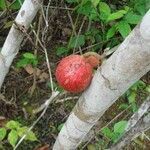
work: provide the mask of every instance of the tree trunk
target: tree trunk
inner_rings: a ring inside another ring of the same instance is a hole
[[[135,28],[130,34],[118,48],[114,54],[104,63],[102,65],[97,71],[94,76],[94,77],[90,86],[81,96],[75,107],[69,117],[67,121],[60,132],[56,141],[54,145],[53,150],[71,150],[76,149],[84,137],[89,131],[97,121],[104,113],[121,95],[127,91],[127,89],[137,81],[145,74],[150,70],[150,20],[150,10],[144,17],[141,23],[135,27]]]
[[[29,27],[30,23],[31,23],[40,7],[41,3],[42,0],[25,0],[15,20],[15,22],[12,26],[4,44],[0,53],[0,71],[1,69],[0,76],[0,89],[1,87],[5,77],[7,74],[9,70],[9,68],[13,60],[18,52],[19,48],[24,36],[24,31],[26,32]]]

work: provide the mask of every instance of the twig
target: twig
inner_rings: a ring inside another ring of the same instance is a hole
[[[75,44],[74,48],[73,53],[75,53],[75,49],[79,38],[79,34],[80,35],[84,24],[86,20],[86,17],[84,17],[81,25],[78,32]],[[82,49],[79,47],[80,54],[82,54]]]
[[[49,99],[45,100],[46,101],[42,104],[41,105],[41,106],[33,110],[33,114],[36,114],[40,112],[44,109],[45,109],[45,108],[49,102],[50,103],[51,103],[51,99]],[[64,95],[68,93],[65,92],[63,92],[59,94],[59,98],[60,97]],[[65,99],[61,99],[56,101],[56,103],[58,103],[62,101],[60,100],[65,100],[66,98]],[[76,98],[78,97],[73,97]],[[69,98],[71,98],[70,96]],[[73,99],[73,98],[72,97],[72,99]],[[67,100],[68,100],[68,99],[67,98]]]
[[[47,64],[49,74],[51,86],[51,90],[54,91],[54,88],[52,76],[51,69],[48,56],[47,50],[42,43],[36,33],[34,29],[33,32],[35,35],[40,45],[44,51]],[[32,24],[31,27],[33,28]]]
[[[75,96],[73,97],[68,97],[61,99],[56,100],[55,103],[60,103],[70,100],[74,99],[78,99],[79,97],[80,96]]]
[[[27,134],[24,134],[20,140],[19,140],[14,149],[15,150],[18,148],[18,147],[22,142],[28,134],[39,121],[44,115],[45,114],[47,110],[49,105],[53,99],[57,97],[59,93],[58,91],[53,91],[51,97],[50,97],[48,102],[47,100],[46,106],[42,113],[41,114],[37,119],[28,130],[26,133]]]
[[[76,33],[75,26],[73,22],[72,18],[68,9],[67,13],[70,20],[73,31],[74,35],[77,36],[76,42],[75,45],[76,46],[79,35],[81,31],[83,25],[81,25],[80,29],[79,30],[78,34]],[[82,50],[80,46],[79,45],[79,50],[80,54],[82,54]],[[76,24],[79,16],[78,14],[76,21],[76,22],[75,25]],[[67,9],[67,5],[65,5],[66,10]],[[84,19],[82,23],[83,24],[84,24]],[[71,38],[70,39],[73,37],[71,35]],[[69,42],[70,45],[70,40]]]

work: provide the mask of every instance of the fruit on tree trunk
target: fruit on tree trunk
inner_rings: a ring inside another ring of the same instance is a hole
[[[56,73],[55,73],[57,81],[61,87],[62,87],[66,90],[73,93],[77,93],[81,92],[86,89],[89,85],[91,81],[92,77],[93,68],[97,66],[98,66],[99,62],[98,58],[92,55],[85,56],[77,55],[71,55],[62,59],[58,65],[56,69]]]

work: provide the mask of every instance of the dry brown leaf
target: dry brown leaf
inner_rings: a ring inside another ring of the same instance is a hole
[[[6,118],[4,116],[0,116],[0,127],[4,127],[6,123]]]
[[[29,75],[30,73],[30,75],[34,73],[34,69],[30,64],[25,67],[24,68]]]
[[[38,82],[45,82],[49,77],[49,75],[47,73],[43,72],[39,77],[40,81]]]
[[[42,71],[38,68],[36,68],[36,76],[39,77]]]

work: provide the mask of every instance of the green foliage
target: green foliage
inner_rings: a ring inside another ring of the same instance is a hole
[[[20,123],[16,121],[12,120],[8,122],[7,121],[6,128],[11,129],[18,129],[20,127]]]
[[[28,130],[29,128],[25,126],[23,127],[18,128],[17,132],[20,137],[21,137],[27,133],[28,132],[28,133],[26,137],[25,138],[26,140],[33,141],[37,141],[37,139],[35,135],[32,131],[27,132],[29,131]]]
[[[56,50],[56,54],[59,56],[67,54],[69,51],[69,49],[65,47],[58,47]]]
[[[120,121],[114,124],[113,130],[112,130],[107,127],[103,128],[101,131],[104,135],[104,136],[108,138],[114,143],[118,140],[119,140],[119,139],[124,133],[127,123],[127,121],[123,120],[121,121]]]
[[[107,33],[106,37],[107,35],[107,39],[109,39],[115,35],[116,31],[116,26],[112,26],[107,32]]]
[[[25,140],[28,140],[34,142],[32,141],[37,141],[36,135],[31,131],[28,132],[29,128],[25,126],[22,126],[19,122],[12,120],[10,120],[10,121],[6,123],[5,127],[1,128],[0,129],[0,141],[2,141],[6,139],[7,139],[9,143],[10,143],[12,147],[15,147],[16,144],[19,139],[20,138],[26,134],[27,134],[25,138]]]
[[[77,13],[80,14],[87,16],[90,20],[98,21],[99,19],[98,18],[98,14],[97,10],[94,5],[96,4],[94,4],[89,0],[86,1],[83,1],[83,3],[79,4],[77,8]]]
[[[78,36],[72,37],[71,39],[68,47],[71,48],[79,48],[79,47],[84,45],[85,43],[85,36],[84,35],[80,35]]]
[[[63,127],[64,123],[61,124],[57,127],[58,131],[61,131],[62,127]]]
[[[91,1],[95,8],[96,6],[97,8],[98,3],[99,5],[100,0],[91,0]]]
[[[16,0],[15,2],[11,4],[10,8],[13,10],[17,10],[20,9],[20,8],[22,5],[24,1],[25,0]]]
[[[118,30],[124,39],[131,31],[131,28],[129,24],[125,21],[120,21],[117,25]]]
[[[127,12],[124,10],[120,10],[118,11],[113,13],[109,15],[106,21],[108,22],[113,21],[117,19],[119,19],[123,17]]]
[[[11,130],[9,134],[8,135],[8,141],[14,148],[18,140],[18,135],[16,130]]]
[[[128,12],[125,17],[126,22],[130,24],[138,24],[142,18],[142,16],[140,15],[135,14],[131,11],[132,12]]]
[[[5,128],[0,128],[0,141],[1,141],[5,138],[6,134],[7,133]]]
[[[129,35],[134,26],[138,24],[141,20],[143,16],[150,7],[150,3],[149,0],[138,0],[126,1],[127,6],[118,6],[113,4],[115,3],[106,3],[106,1],[98,0],[66,0],[66,2],[71,4],[71,6],[75,6],[75,8],[74,12],[78,14],[78,19],[86,16],[86,22],[90,22],[91,23],[90,27],[78,36],[74,36],[73,33],[67,44],[56,48],[56,53],[58,56],[67,55],[72,52],[72,49],[76,48],[83,47],[86,45],[96,45],[92,47],[91,51],[97,51],[104,48],[104,46],[107,47],[112,47],[118,44]],[[79,27],[76,21],[75,25],[75,29]],[[120,41],[115,38],[121,39]]]
[[[3,11],[6,7],[6,1],[4,0],[0,0],[0,11],[2,9]]]
[[[139,90],[141,90],[149,93],[149,89],[150,85],[146,85],[143,81],[140,80],[134,84],[124,95],[125,99],[126,97],[128,101],[127,105],[126,103],[122,103],[119,107],[119,109],[125,109],[129,107],[130,106],[132,112],[136,112],[138,109],[137,103],[136,100],[137,94]]]
[[[101,20],[103,21],[107,20],[108,16],[110,16],[111,12],[111,10],[109,6],[110,5],[105,4],[107,3],[101,2],[99,4],[99,9],[98,7],[100,14],[99,15]]]
[[[24,1],[25,0],[14,0],[11,4],[10,1],[6,0],[0,0],[0,10],[5,10],[7,7],[7,9],[16,10],[20,9],[21,6]]]
[[[36,56],[34,54],[30,53],[25,53],[21,56],[23,57],[17,62],[17,68],[21,68],[27,66],[29,64],[33,65],[33,67],[37,66],[38,62],[38,60]]]

